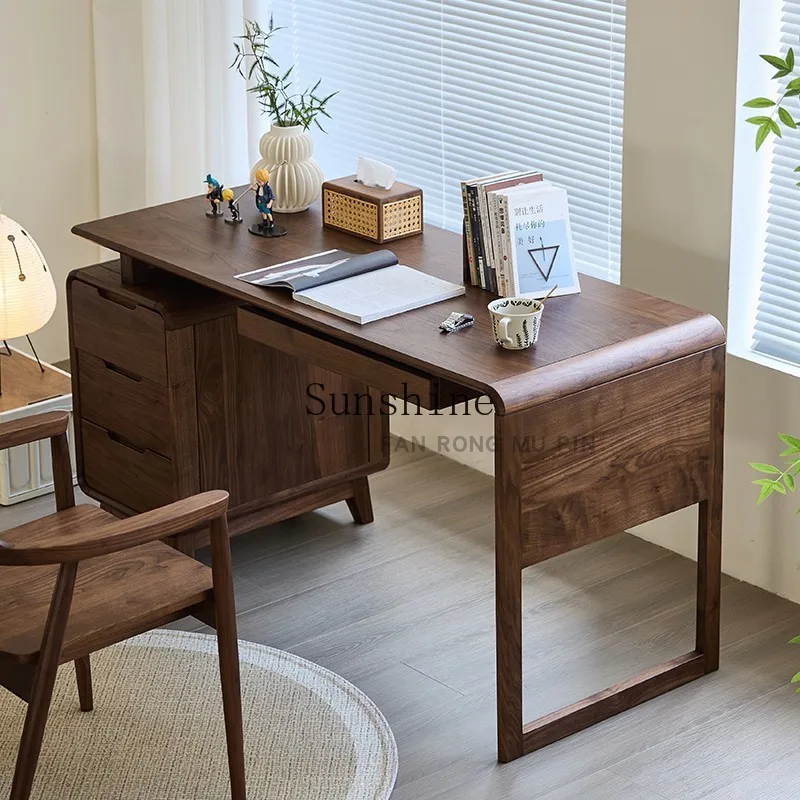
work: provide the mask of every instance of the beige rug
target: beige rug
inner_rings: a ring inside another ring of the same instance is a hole
[[[36,800],[219,800],[230,797],[215,637],[167,630],[146,634],[93,656],[95,711],[85,715],[79,711],[73,670],[67,665],[60,670],[33,795]],[[386,800],[391,794],[397,771],[396,745],[387,721],[368,697],[338,675],[291,654],[240,641],[249,800]],[[0,687],[0,799],[8,796],[26,705]]]

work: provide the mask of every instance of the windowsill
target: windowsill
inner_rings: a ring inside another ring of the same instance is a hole
[[[728,354],[743,360],[751,362],[770,369],[778,371],[795,378],[800,378],[800,366],[784,360],[758,353],[747,347],[739,345],[735,341],[729,340],[727,348]]]

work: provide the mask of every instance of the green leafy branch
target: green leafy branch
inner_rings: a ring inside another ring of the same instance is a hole
[[[779,434],[780,438],[788,447],[780,454],[785,460],[786,467],[782,469],[770,464],[759,462],[750,462],[751,468],[758,472],[773,477],[761,478],[753,481],[754,484],[761,487],[758,504],[763,502],[774,493],[785,495],[789,492],[795,493],[796,487],[796,478],[800,472],[800,438],[794,437],[787,434]]]
[[[767,54],[761,55],[762,59],[777,70],[772,79],[782,81],[790,77],[777,100],[764,97],[757,97],[744,104],[746,108],[757,109],[771,109],[770,116],[759,115],[748,118],[747,122],[757,126],[756,137],[756,150],[759,150],[771,134],[779,138],[783,137],[782,124],[785,129],[794,130],[798,129],[798,122],[786,106],[786,100],[800,96],[800,72],[797,71],[794,48],[789,48],[785,57]],[[800,174],[800,165],[794,171]]]
[[[318,92],[321,82],[320,78],[312,88],[297,92],[292,90],[293,65],[283,72],[271,54],[271,39],[282,28],[275,28],[270,16],[269,28],[265,32],[256,21],[245,20],[245,34],[234,39],[235,57],[229,68],[236,69],[240,76],[249,83],[248,92],[258,95],[263,114],[268,114],[276,125],[283,127],[302,125],[306,131],[314,124],[321,130],[320,116],[330,118],[327,108],[328,103],[338,92],[322,95]]]

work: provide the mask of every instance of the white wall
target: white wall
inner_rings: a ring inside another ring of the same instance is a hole
[[[738,3],[733,0],[653,0],[628,3],[623,190],[622,283],[714,314],[727,322],[733,153],[736,106]],[[724,568],[727,573],[800,602],[800,519],[794,513],[800,502],[779,498],[758,508],[748,460],[772,460],[780,449],[776,431],[800,433],[800,381],[773,370],[729,356],[727,382],[724,529]],[[405,437],[422,437],[436,450],[439,435],[460,436],[468,451],[459,453],[444,453],[490,474],[493,467],[492,454],[469,449],[468,437],[478,437],[477,444],[493,435],[493,419],[474,416],[457,418],[429,417],[392,418],[393,431]],[[637,534],[689,556],[696,553],[696,513],[689,509],[637,529]]]
[[[0,50],[4,72],[0,81],[0,206],[3,212],[27,228],[41,248],[51,267],[58,291],[58,306],[51,322],[32,337],[41,357],[51,362],[68,358],[65,293],[65,277],[71,269],[98,261],[98,248],[70,234],[72,225],[97,217],[97,152],[91,12],[91,0],[0,0]]]

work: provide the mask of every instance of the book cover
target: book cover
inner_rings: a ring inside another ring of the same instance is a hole
[[[576,293],[581,291],[574,256],[567,193],[563,188],[541,184],[533,187],[528,186],[506,191],[508,222],[506,240],[509,251],[509,263],[514,293],[534,298],[542,297],[554,286],[558,286],[555,296]]]

